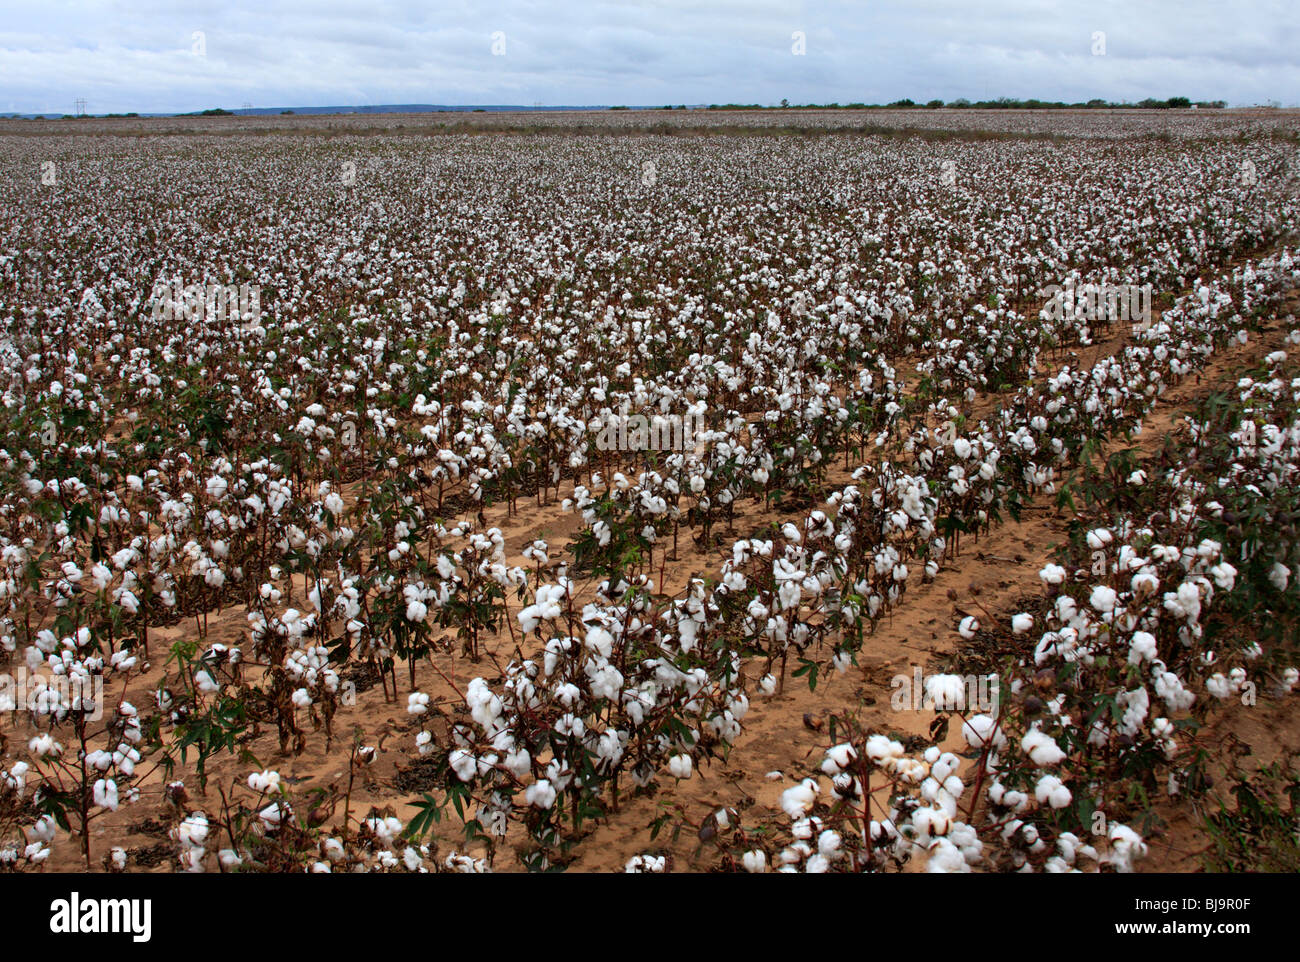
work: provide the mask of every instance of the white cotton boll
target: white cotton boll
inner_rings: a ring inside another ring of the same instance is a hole
[[[63,746],[47,733],[43,733],[32,738],[28,744],[28,748],[32,755],[38,758],[57,757],[62,754]]]
[[[963,639],[970,640],[974,638],[979,630],[980,626],[979,621],[973,616],[966,616],[961,621],[959,625],[959,633]]]
[[[1045,775],[1037,783],[1035,789],[1035,796],[1040,803],[1045,803],[1056,809],[1064,808],[1070,804],[1072,796],[1069,790],[1057,776],[1051,775]]]
[[[1290,569],[1286,566],[1276,561],[1270,569],[1268,577],[1271,584],[1280,592],[1286,590],[1291,574]]]
[[[1132,636],[1128,658],[1128,664],[1137,665],[1144,661],[1154,661],[1158,654],[1156,638],[1146,631],[1137,631]]]
[[[1221,701],[1225,700],[1232,696],[1235,690],[1233,686],[1223,674],[1219,673],[1215,673],[1207,678],[1205,683],[1207,691],[1215,698]]]
[[[936,838],[930,849],[926,865],[926,871],[930,873],[967,873],[971,871],[970,866],[962,850],[949,839],[940,837]]]
[[[194,812],[180,823],[175,830],[175,837],[186,846],[202,848],[205,844],[209,833],[209,823],[205,815],[201,812]]]
[[[953,451],[957,458],[964,460],[970,456],[972,451],[972,445],[966,438],[958,438],[953,441]]]
[[[801,819],[814,807],[819,793],[819,787],[813,779],[804,779],[800,784],[787,789],[782,793],[781,804],[782,808],[791,819]]]
[[[743,854],[742,859],[742,864],[746,872],[756,874],[760,874],[765,872],[767,868],[767,856],[765,852],[761,850],[751,850]]]
[[[1148,849],[1141,837],[1135,832],[1123,824],[1113,823],[1108,834],[1111,850],[1106,861],[1115,866],[1117,872],[1130,873],[1134,871],[1134,861],[1147,855]]]
[[[586,635],[585,642],[588,649],[597,653],[603,658],[610,659],[615,641],[612,634],[604,628],[599,626],[589,627]]]
[[[549,780],[539,780],[527,788],[525,794],[525,800],[528,805],[545,810],[550,809],[555,802],[557,795],[555,790]]]
[[[294,691],[292,695],[292,702],[296,707],[306,709],[312,705],[312,699],[306,688],[299,688]]]
[[[1290,693],[1300,681],[1300,670],[1294,667],[1288,667],[1283,671],[1282,678],[1282,682],[1284,689]]]
[[[810,856],[805,863],[805,872],[809,874],[822,874],[828,872],[830,868],[830,861],[823,855],[819,853]]]
[[[531,758],[529,752],[523,748],[518,750],[507,752],[504,762],[505,767],[520,779],[531,770]]]
[[[664,872],[666,868],[666,858],[662,856],[655,856],[648,854],[635,856],[625,864],[625,874],[659,874]]]
[[[1012,629],[1015,634],[1024,634],[1028,632],[1032,629],[1034,623],[1034,619],[1032,615],[1027,613],[1019,613],[1012,618]]]
[[[38,819],[33,825],[26,829],[29,839],[48,844],[54,840],[57,827],[57,822],[52,815],[47,814]]]
[[[840,850],[842,843],[842,836],[837,832],[829,829],[821,832],[818,836],[817,840],[818,852],[822,855],[828,858],[833,856]]]
[[[278,828],[289,813],[288,807],[282,803],[277,801],[263,808],[258,814],[258,818],[266,829],[272,831]]]
[[[901,743],[884,735],[877,734],[869,736],[864,747],[868,757],[877,765],[885,765],[903,757],[904,749]]]
[[[478,772],[478,764],[473,754],[463,749],[455,749],[450,753],[448,760],[458,778],[464,782],[470,782]]]
[[[1054,564],[1049,564],[1039,571],[1039,576],[1045,585],[1052,586],[1057,586],[1063,583],[1066,578],[1066,570],[1061,566]]]
[[[1052,737],[1034,728],[1023,737],[1021,744],[1022,750],[1028,754],[1032,762],[1038,767],[1044,767],[1057,764],[1067,756]]]
[[[414,623],[421,623],[425,621],[428,611],[427,606],[422,602],[418,600],[411,600],[408,604],[406,610],[406,619]]]
[[[770,674],[766,674],[758,683],[759,689],[763,695],[773,695],[777,686],[776,678]]]
[[[430,697],[427,693],[415,692],[408,696],[407,712],[412,715],[419,716],[427,713],[430,701]]]
[[[856,757],[856,751],[849,742],[836,745],[826,750],[825,757],[821,767],[827,775],[834,776],[847,768]]]
[[[983,749],[986,745],[997,751],[1006,745],[1006,736],[990,715],[980,714],[969,718],[963,723],[962,734],[968,745],[973,748]]]
[[[1093,588],[1090,596],[1089,603],[1095,610],[1105,613],[1113,611],[1117,602],[1117,594],[1110,586],[1101,585]]]
[[[1210,569],[1210,574],[1214,579],[1218,587],[1225,591],[1231,591],[1234,586],[1237,573],[1237,568],[1226,562],[1221,562]]]
[[[116,782],[111,779],[98,779],[93,786],[93,801],[96,806],[110,810],[115,811],[119,808],[118,790]]]
[[[250,774],[247,783],[251,789],[260,793],[273,793],[278,791],[281,777],[277,771],[265,770],[259,773]]]
[[[966,707],[965,702],[966,689],[964,679],[960,676],[952,674],[939,674],[926,677],[924,681],[925,695],[936,711],[954,710]]]
[[[693,773],[693,761],[690,755],[680,754],[669,759],[669,768],[671,775],[675,778],[683,780],[691,778]]]

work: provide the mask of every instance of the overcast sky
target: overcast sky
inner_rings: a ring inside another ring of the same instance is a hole
[[[456,0],[422,3],[399,0],[77,0],[2,1],[0,21],[0,111],[72,113],[79,97],[91,113],[184,111],[208,108],[391,104],[634,104],[887,102],[897,99],[1033,97],[1054,100],[1136,100],[1180,95],[1239,104],[1300,102],[1300,14],[1294,0],[995,0],[981,3],[965,0],[631,0],[600,2],[533,0]]]

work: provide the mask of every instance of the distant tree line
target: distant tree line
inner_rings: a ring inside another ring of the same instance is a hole
[[[1178,96],[1162,100],[1148,98],[1136,103],[1114,102],[1097,99],[1081,102],[1046,101],[1035,99],[1022,100],[1004,97],[991,100],[971,101],[963,97],[948,103],[937,98],[921,105],[908,98],[884,104],[851,103],[842,105],[837,103],[821,104],[791,104],[784,99],[779,106],[783,109],[859,109],[902,108],[933,109],[946,107],[966,109],[1161,109],[1196,107],[1214,109],[1226,107],[1226,100],[1194,102],[1187,97]],[[708,110],[747,110],[770,109],[757,104],[710,104]]]

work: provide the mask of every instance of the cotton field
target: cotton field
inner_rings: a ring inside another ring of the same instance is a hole
[[[1172,853],[1214,833],[1198,819],[1235,775],[1213,747],[1234,738],[1271,759],[1295,749],[1300,609],[1300,250],[1300,124],[1285,112],[1014,112],[947,110],[151,119],[0,124],[0,871],[486,872],[490,871],[1003,872],[1193,870]]]

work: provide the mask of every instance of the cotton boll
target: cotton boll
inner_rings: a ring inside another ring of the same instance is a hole
[[[1131,829],[1121,823],[1113,823],[1108,834],[1111,849],[1106,861],[1115,866],[1116,872],[1129,873],[1134,872],[1134,861],[1146,856],[1148,849],[1141,837]]]
[[[526,788],[525,797],[527,804],[544,810],[550,809],[556,800],[556,791],[548,780],[540,780]]]
[[[1114,611],[1117,601],[1116,592],[1108,586],[1095,586],[1091,593],[1089,601],[1091,607],[1100,612],[1107,613]]]
[[[1050,736],[1034,728],[1023,737],[1021,747],[1029,756],[1034,765],[1038,767],[1045,767],[1057,764],[1066,757],[1065,753]]]
[[[1271,584],[1280,592],[1285,591],[1291,575],[1290,569],[1285,565],[1275,562],[1270,569],[1268,577]]]
[[[814,807],[819,793],[819,787],[813,779],[804,779],[800,784],[785,790],[782,795],[781,802],[782,808],[791,819],[801,819]]]
[[[848,768],[852,761],[857,757],[857,753],[850,743],[845,742],[826,750],[826,756],[821,767],[823,772],[829,776],[833,776]]]
[[[999,750],[1006,745],[1006,737],[993,718],[985,714],[979,714],[969,718],[963,723],[962,734],[969,746],[978,749],[983,749],[986,745],[991,747],[995,750]]]
[[[1034,622],[1033,616],[1027,613],[1021,613],[1014,616],[1012,620],[1012,626],[1014,634],[1024,634],[1028,632],[1032,629]]]
[[[1132,665],[1140,664],[1144,661],[1154,661],[1158,653],[1156,640],[1154,636],[1144,630],[1133,633],[1128,656],[1128,663]]]
[[[115,812],[119,806],[118,788],[115,781],[111,779],[98,779],[93,785],[93,801],[95,805]]]
[[[1066,572],[1064,568],[1055,564],[1049,564],[1039,571],[1039,576],[1045,585],[1050,586],[1056,586],[1062,584],[1066,578]]]
[[[1064,808],[1070,804],[1072,796],[1069,790],[1058,777],[1051,775],[1044,775],[1035,786],[1035,796],[1040,803],[1045,803],[1056,809]]]

